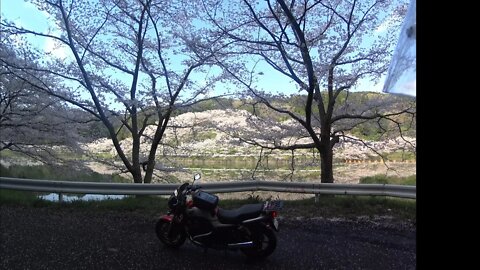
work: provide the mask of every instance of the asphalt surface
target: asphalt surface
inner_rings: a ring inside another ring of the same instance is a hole
[[[143,213],[80,209],[35,208],[0,206],[0,269],[416,269],[416,232],[415,225],[404,223],[396,223],[366,219],[347,220],[284,218],[280,221],[280,231],[277,235],[278,239],[277,248],[272,255],[262,262],[251,262],[240,252],[229,251],[205,250],[186,241],[179,250],[171,250],[164,248],[155,235],[154,228],[157,216]]]

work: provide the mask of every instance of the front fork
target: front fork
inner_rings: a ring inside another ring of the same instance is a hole
[[[168,237],[170,238],[175,235],[174,234],[174,233],[176,231],[172,230],[174,224],[180,226],[182,226],[183,215],[182,214],[178,215],[174,215],[170,213],[166,214],[168,215],[163,215],[160,219],[165,221],[169,224],[168,229]]]

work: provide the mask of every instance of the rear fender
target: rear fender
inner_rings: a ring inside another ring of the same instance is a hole
[[[270,219],[270,221],[268,225],[266,226],[272,229],[277,232],[279,232],[278,223],[278,219],[274,218],[272,219]]]
[[[272,218],[270,215],[266,215],[264,214],[260,216],[259,217],[243,221],[242,224],[255,226],[255,224],[263,224],[265,227],[270,228],[278,232],[278,221],[276,218]]]

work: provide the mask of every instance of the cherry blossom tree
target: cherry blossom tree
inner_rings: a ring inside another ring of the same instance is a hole
[[[0,48],[0,151],[8,150],[23,154],[43,163],[53,164],[66,163],[60,157],[57,152],[52,150],[52,146],[62,145],[65,150],[78,151],[78,143],[83,140],[78,135],[79,127],[78,123],[87,123],[88,119],[76,114],[53,97],[37,91],[22,79],[17,77],[11,69],[7,66],[5,61],[17,63],[21,60],[7,44],[11,43],[7,39],[3,39]]]
[[[263,104],[273,111],[288,116],[297,123],[298,137],[307,136],[311,141],[307,143],[281,143],[280,139],[271,139],[269,144],[252,141],[247,137],[242,140],[264,148],[288,150],[315,148],[319,151],[321,158],[321,183],[334,183],[333,166],[333,148],[342,138],[348,136],[345,132],[366,121],[376,121],[381,126],[384,121],[391,121],[399,125],[397,116],[407,114],[410,122],[415,115],[415,101],[410,102],[394,111],[386,111],[382,105],[385,99],[374,100],[353,106],[349,99],[349,92],[363,81],[377,82],[387,71],[389,60],[397,38],[394,30],[398,28],[405,10],[405,3],[381,0],[364,1],[314,0],[276,0],[256,1],[244,0],[239,2],[207,0],[202,1],[210,23],[216,27],[218,34],[226,37],[223,42],[228,43],[218,55],[230,57],[217,60],[241,89],[246,89],[247,95],[255,102]],[[293,87],[306,97],[302,100],[304,111],[296,112],[290,108],[280,106],[274,102],[275,98],[271,93],[282,89],[263,89],[259,83],[273,73],[280,74],[291,81]]]
[[[144,0],[109,0],[87,1],[61,0],[32,0],[31,2],[48,17],[53,24],[47,31],[26,28],[5,20],[1,22],[2,34],[14,38],[25,36],[40,37],[54,45],[49,51],[33,46],[23,47],[17,46],[15,50],[25,52],[26,58],[21,61],[13,62],[3,59],[4,63],[14,75],[29,87],[83,110],[102,122],[106,128],[116,151],[125,168],[132,176],[135,183],[148,183],[152,181],[157,149],[173,112],[178,108],[197,102],[205,97],[205,93],[221,76],[219,70],[215,71],[213,59],[218,40],[201,30],[202,23],[196,14],[200,11],[190,8],[188,1]],[[126,130],[131,135],[132,143],[130,147],[120,143],[119,133]],[[151,137],[146,135],[146,128],[153,129]],[[115,126],[114,122],[121,122],[120,128]]]

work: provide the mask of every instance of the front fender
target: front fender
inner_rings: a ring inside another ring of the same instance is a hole
[[[160,217],[160,220],[163,220],[167,222],[172,222],[173,218],[173,215],[164,215]]]

